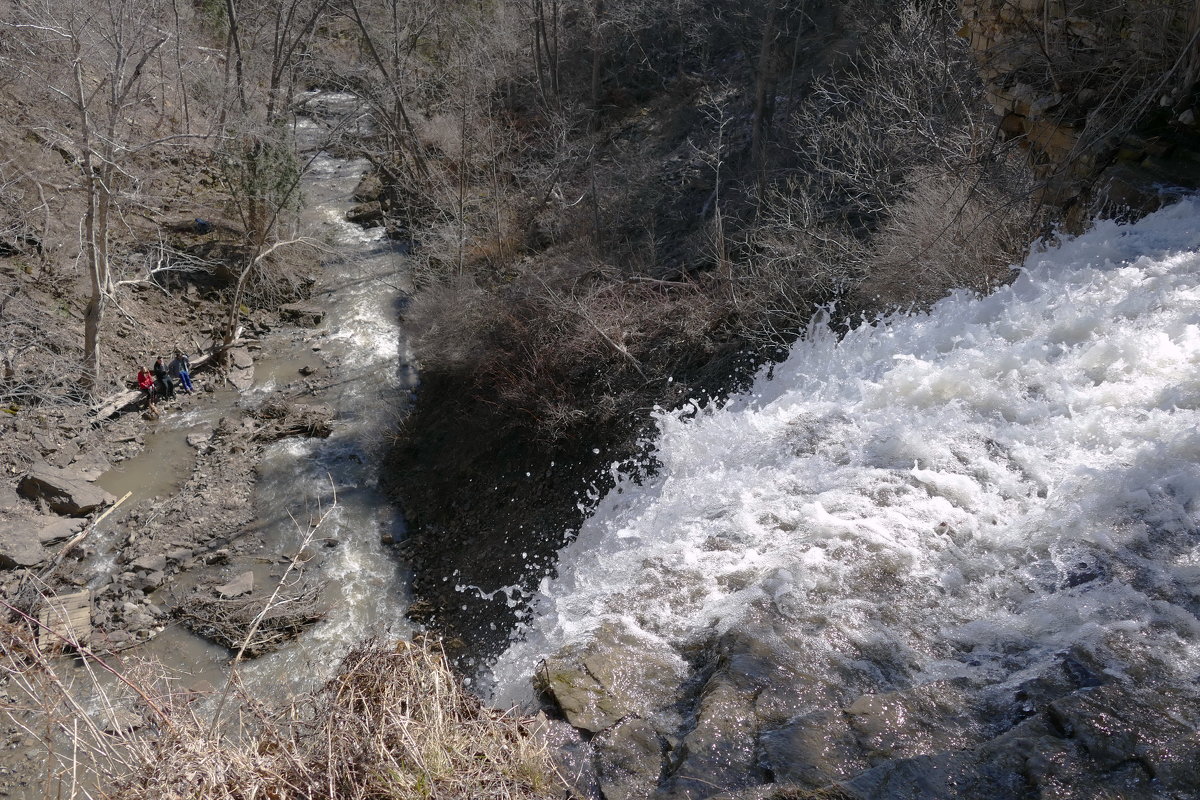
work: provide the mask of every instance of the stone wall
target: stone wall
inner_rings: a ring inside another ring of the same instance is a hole
[[[1200,67],[1200,0],[1132,0],[1123,3],[1069,2],[1062,0],[959,0],[965,26],[960,33],[970,41],[988,90],[988,99],[999,116],[1001,132],[1026,146],[1043,182],[1042,199],[1063,208],[1069,221],[1081,223],[1095,211],[1140,213],[1156,207],[1159,186],[1200,187],[1200,113],[1196,88]]]

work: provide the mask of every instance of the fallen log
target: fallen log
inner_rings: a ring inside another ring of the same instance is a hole
[[[121,412],[127,411],[143,401],[145,397],[144,392],[139,389],[125,391],[106,399],[91,410],[94,425],[110,418]],[[196,373],[211,367],[219,354],[228,348],[222,347],[211,352],[203,354],[191,361],[191,373]]]

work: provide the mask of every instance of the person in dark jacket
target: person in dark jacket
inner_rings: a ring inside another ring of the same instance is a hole
[[[194,387],[190,378],[190,361],[187,355],[177,348],[174,352],[174,358],[167,368],[168,374],[179,381],[180,387],[185,393],[190,394],[194,392]]]
[[[174,399],[174,384],[163,362],[162,357],[158,357],[153,366],[153,373],[158,384],[163,397],[167,399]]]

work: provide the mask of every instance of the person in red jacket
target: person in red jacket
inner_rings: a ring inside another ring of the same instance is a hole
[[[156,391],[155,380],[153,374],[144,368],[139,368],[137,376],[137,383],[139,388],[146,393],[147,410],[154,410],[154,402],[156,398]]]

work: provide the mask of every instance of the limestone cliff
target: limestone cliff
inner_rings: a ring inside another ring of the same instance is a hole
[[[1200,3],[1193,0],[1133,0],[1121,4],[1056,0],[960,0],[964,24],[961,34],[969,39],[1005,136],[1021,138],[1030,151],[1031,159],[1043,180],[1043,200],[1065,208],[1067,220],[1077,226],[1094,210],[1112,213],[1127,209],[1136,213],[1153,208],[1159,186],[1200,187],[1200,110],[1196,88],[1200,69]]]

